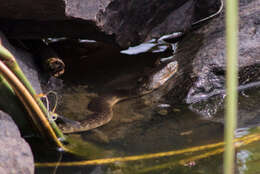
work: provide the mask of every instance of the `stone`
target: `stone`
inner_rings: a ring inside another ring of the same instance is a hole
[[[41,83],[44,79],[43,80],[43,76],[40,77],[38,72],[39,68],[38,69],[33,58],[32,54],[31,54],[23,49],[12,46],[4,35],[4,34],[0,32],[0,38],[3,46],[9,50],[14,56],[20,67],[27,78],[30,82],[32,86],[35,90],[37,94],[43,93],[42,92]],[[32,128],[31,130],[31,125],[27,118],[28,118],[28,114],[25,108],[18,98],[6,88],[1,86],[2,87],[0,93],[1,93],[0,108],[2,110],[11,115],[23,135],[27,134],[31,134]],[[10,102],[5,102],[8,101]]]
[[[0,30],[0,38],[3,46],[9,50],[14,56],[19,65],[23,72],[30,82],[31,84],[34,88],[37,94],[42,93],[41,85],[40,83],[40,79],[38,71],[39,70],[36,65],[32,54],[28,52],[23,49],[15,47],[12,45],[10,43],[2,32]]]
[[[223,102],[225,91],[226,60],[225,55],[226,48],[225,43],[225,27],[224,12],[222,12],[220,16],[214,19],[193,33],[201,38],[201,45],[195,54],[191,59],[192,63],[192,75],[195,80],[187,95],[186,102],[189,103],[201,102],[196,105],[192,105],[192,109],[207,117],[213,115],[217,112],[219,107],[223,107]],[[260,70],[260,22],[259,18],[260,10],[260,0],[253,0],[245,2],[241,0],[239,10],[240,21],[239,24],[239,58],[238,56],[239,83],[240,87],[255,81],[259,80]],[[218,94],[221,94],[222,96],[207,102],[202,101]]]
[[[154,37],[159,37],[163,35],[178,31],[185,31],[189,29],[192,23],[207,16],[218,9],[220,0],[190,0],[180,1],[176,0],[172,1],[150,0],[101,0],[97,1],[93,0],[54,0],[50,1],[38,0],[36,4],[33,0],[23,0],[22,2],[18,0],[11,0],[2,4],[0,15],[0,28],[9,38],[30,39],[53,37],[53,38],[62,37],[83,38],[112,43],[121,47],[125,48],[131,45],[135,45],[148,40]]]
[[[16,102],[18,103],[13,102],[8,105],[16,105],[16,112],[10,111],[7,113],[14,115],[12,114],[16,113],[14,120],[20,123],[15,123],[11,117],[7,114],[1,111],[0,112],[0,130],[1,128],[0,137],[0,173],[19,173],[34,174],[34,162],[33,155],[31,151],[30,147],[27,143],[21,136],[18,127],[15,125],[18,124],[23,133],[27,133],[30,126],[22,116],[26,114],[24,109],[20,102]],[[32,55],[28,52],[19,48],[12,46],[4,35],[4,34],[0,32],[0,36],[2,44],[5,47],[15,56],[16,60],[24,73],[36,91],[36,93],[42,93],[42,91],[38,72],[38,68],[36,66]],[[20,114],[17,115],[17,111],[19,108]],[[1,109],[7,109],[6,107]],[[27,130],[22,130],[24,128]]]
[[[33,155],[31,151],[30,147],[24,139],[22,138],[18,129],[14,122],[9,115],[1,111],[0,112],[0,130],[1,128],[0,137],[0,169],[0,173],[10,174],[13,173],[20,173],[33,174],[34,172],[34,162]]]

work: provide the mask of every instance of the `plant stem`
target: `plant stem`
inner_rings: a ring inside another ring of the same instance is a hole
[[[234,141],[233,143],[234,137],[234,132],[236,128],[236,124],[237,118],[236,119],[237,111],[237,86],[238,82],[237,78],[238,72],[238,60],[237,62],[238,54],[238,4],[237,0],[226,0],[226,59],[227,63],[226,67],[227,71],[226,77],[227,95],[226,101],[225,120],[225,140],[224,165],[224,174],[234,174]]]
[[[40,99],[37,95],[35,91],[28,80],[23,73],[16,61],[14,57],[5,47],[0,44],[0,58],[3,62],[18,78],[23,84],[29,92],[34,99],[38,104],[41,110],[46,117],[47,118],[48,118],[51,125],[51,126],[55,132],[55,133],[59,139],[64,140],[65,140],[65,137],[61,131],[53,120],[49,118],[49,114],[46,108]]]

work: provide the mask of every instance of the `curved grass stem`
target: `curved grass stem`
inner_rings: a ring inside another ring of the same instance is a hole
[[[55,142],[59,139],[64,141],[65,137],[54,121],[52,121],[49,117],[48,111],[42,102],[39,97],[38,98],[35,91],[28,80],[23,73],[16,61],[14,57],[6,48],[1,45],[0,46],[0,55],[1,65],[0,70],[2,74],[4,77],[12,87],[18,96],[25,106],[27,110],[33,118],[31,119],[36,119],[38,116],[40,120],[45,122],[45,130],[48,130],[48,134],[52,137]],[[56,144],[60,147],[61,147],[61,143],[60,142],[56,142]],[[48,127],[47,124],[49,125],[50,122],[51,127]],[[39,126],[39,130],[41,130]],[[49,118],[49,123],[48,121]]]

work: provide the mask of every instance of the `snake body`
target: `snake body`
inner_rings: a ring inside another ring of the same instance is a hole
[[[164,64],[160,65],[160,66],[155,68],[148,76],[142,76],[138,84],[134,88],[125,90],[115,90],[109,94],[103,95],[94,99],[89,103],[88,108],[94,114],[87,115],[85,119],[78,122],[78,124],[66,124],[60,125],[61,130],[65,133],[71,133],[87,131],[101,126],[107,123],[112,119],[113,115],[113,106],[120,101],[129,99],[134,97],[138,97],[150,93],[164,84],[177,72],[178,67],[178,63],[175,61]]]
[[[178,64],[175,60],[174,62],[167,63],[156,69],[148,77],[142,77],[143,79],[141,83],[134,88],[127,90],[116,90],[109,94],[98,97],[91,101],[88,107],[88,109],[94,112],[94,113],[85,117],[87,118],[79,122],[79,124],[68,125],[64,125],[60,126],[61,130],[65,133],[70,133],[87,131],[103,125],[107,123],[112,119],[113,115],[113,106],[117,103],[123,100],[129,99],[134,97],[138,97],[152,92],[161,86],[177,72],[178,68]],[[220,0],[220,6],[218,11],[204,18],[192,23],[192,26],[194,26],[210,19],[220,14],[223,9],[223,0]]]

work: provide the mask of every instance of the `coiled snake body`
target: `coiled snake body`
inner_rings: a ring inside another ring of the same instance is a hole
[[[112,119],[113,115],[113,106],[120,101],[144,95],[150,93],[164,84],[177,72],[178,67],[178,63],[175,61],[163,64],[156,68],[150,73],[148,77],[146,76],[141,77],[141,81],[134,88],[126,90],[115,90],[114,92],[96,98],[92,100],[88,106],[88,109],[94,112],[93,114],[87,115],[84,120],[79,121],[79,124],[72,124],[74,125],[69,124],[59,125],[61,129],[64,133],[71,133],[87,131],[103,125],[107,123]]]

